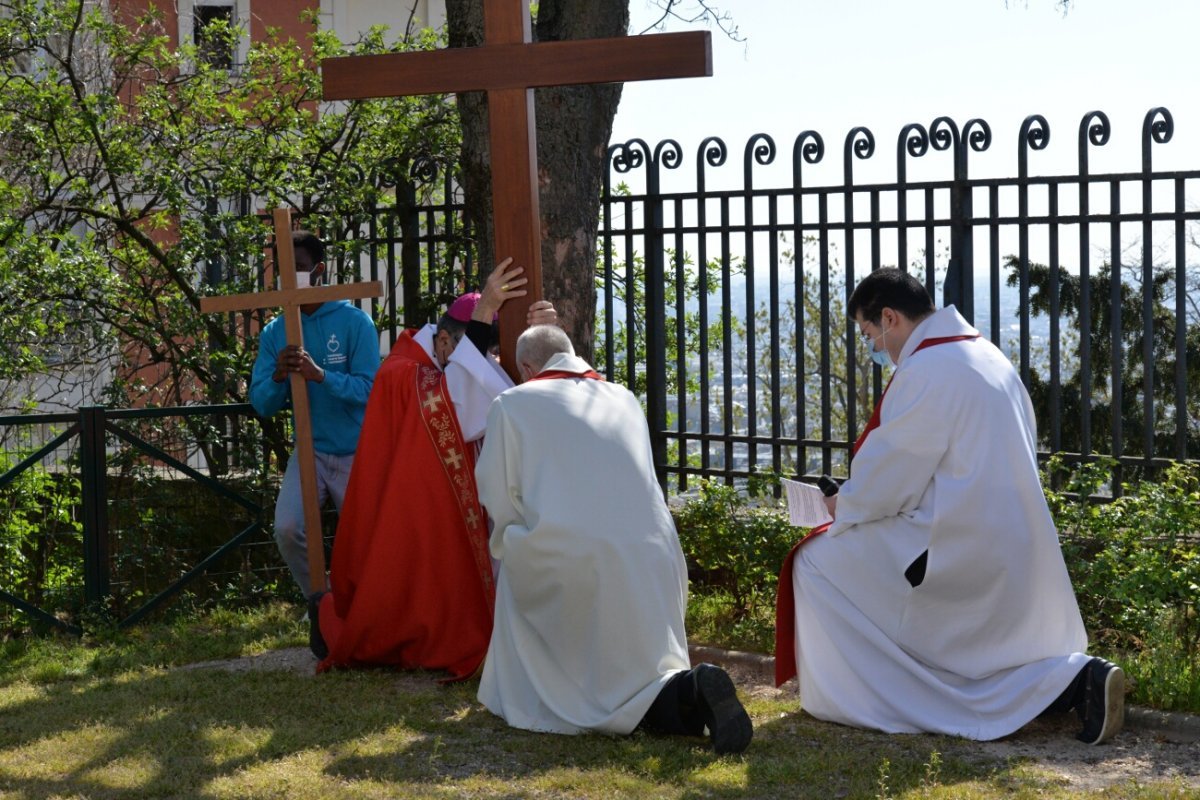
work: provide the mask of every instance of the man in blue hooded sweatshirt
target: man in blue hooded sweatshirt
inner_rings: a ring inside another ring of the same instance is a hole
[[[298,372],[307,380],[319,502],[322,506],[330,497],[340,512],[368,399],[380,361],[378,332],[369,315],[345,300],[301,305],[304,348],[287,344],[283,316],[277,316],[262,330],[250,388],[250,401],[260,416],[268,417],[291,405],[289,373]],[[274,533],[280,552],[305,598],[311,590],[299,469],[294,451],[287,465],[276,503]],[[293,232],[297,286],[319,285],[326,275],[325,244],[310,231]]]

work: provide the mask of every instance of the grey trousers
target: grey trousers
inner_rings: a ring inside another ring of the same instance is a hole
[[[295,452],[288,461],[275,507],[274,536],[280,552],[305,598],[311,593],[306,535],[300,481],[300,471]],[[315,456],[318,494],[318,504],[323,506],[330,498],[340,513],[343,503],[354,455],[331,455],[317,452]]]

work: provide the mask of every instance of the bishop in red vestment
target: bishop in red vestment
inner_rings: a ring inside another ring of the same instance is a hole
[[[331,561],[330,591],[310,602],[321,635],[312,637],[320,672],[331,668],[379,665],[447,671],[457,679],[472,675],[482,663],[491,634],[494,600],[493,566],[487,550],[488,520],[479,504],[474,477],[475,459],[491,399],[513,384],[487,350],[494,313],[505,300],[525,294],[519,268],[506,268],[506,261],[494,270],[483,293],[460,297],[438,323],[402,333],[379,371],[367,405],[358,451],[340,518]],[[555,310],[544,301],[531,307],[531,322],[554,321]]]

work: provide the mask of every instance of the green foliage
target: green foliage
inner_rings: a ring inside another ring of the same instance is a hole
[[[1085,499],[1099,490],[1111,467],[1104,459],[1070,471],[1057,457],[1047,464],[1048,476],[1066,477],[1063,490],[1047,489],[1047,495],[1058,524],[1081,603],[1094,631],[1116,645],[1137,645],[1154,629],[1164,613],[1176,620],[1179,634],[1190,648],[1200,645],[1200,622],[1196,614],[1200,593],[1200,463],[1177,463],[1167,468],[1159,479],[1126,486],[1124,495],[1108,503],[1095,503]]]
[[[747,652],[770,653],[774,647],[775,613],[774,596],[764,592],[755,598],[756,602],[747,610],[739,606],[727,590],[703,585],[696,581],[692,583],[685,622],[690,641],[727,649]]]
[[[1200,591],[1200,463],[1175,463],[1156,479],[1125,486],[1123,495],[1109,503],[1091,501],[1111,475],[1112,461],[1106,458],[1070,469],[1060,458],[1052,458],[1046,468],[1045,486],[1055,486],[1045,491],[1061,533],[1064,552],[1082,613],[1096,648],[1129,654],[1129,670],[1136,676],[1138,697],[1163,708],[1200,709]]]
[[[80,349],[121,358],[109,399],[175,406],[202,397],[211,402],[243,401],[255,345],[251,332],[268,314],[257,312],[255,323],[235,325],[220,315],[200,315],[199,299],[208,292],[257,290],[263,282],[267,225],[255,215],[259,209],[288,204],[303,223],[334,243],[331,262],[354,261],[371,246],[358,234],[374,210],[414,194],[428,196],[440,187],[424,167],[448,167],[457,157],[459,134],[454,103],[441,96],[362,101],[321,108],[320,59],[336,55],[430,49],[440,44],[434,32],[421,30],[390,45],[379,27],[347,47],[314,24],[305,43],[272,32],[249,45],[244,61],[230,69],[213,68],[189,45],[175,48],[160,14],[152,9],[138,19],[114,18],[105,2],[0,0],[0,325],[0,379],[29,374]],[[216,24],[208,38],[240,39],[246,31]]]
[[[82,527],[76,514],[81,494],[80,481],[69,474],[54,474],[36,465],[21,473],[0,490],[0,587],[40,607],[60,610],[77,609],[82,581]],[[0,475],[29,453],[18,451],[12,459],[0,453]]]
[[[688,500],[674,512],[682,548],[688,562],[694,588],[703,593],[716,590],[728,593],[731,603],[728,611],[731,622],[736,623],[749,617],[762,618],[764,608],[772,622],[776,586],[780,567],[785,556],[799,536],[799,531],[789,524],[782,509],[770,507],[751,507],[748,496],[734,487],[709,480],[701,482],[697,497]]]

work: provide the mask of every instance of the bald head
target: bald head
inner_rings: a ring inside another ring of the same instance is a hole
[[[575,355],[571,341],[562,329],[554,325],[537,325],[529,328],[523,332],[517,340],[515,354],[517,363],[523,372],[529,372],[523,377],[527,379],[541,372],[547,362],[554,356],[561,353]]]

